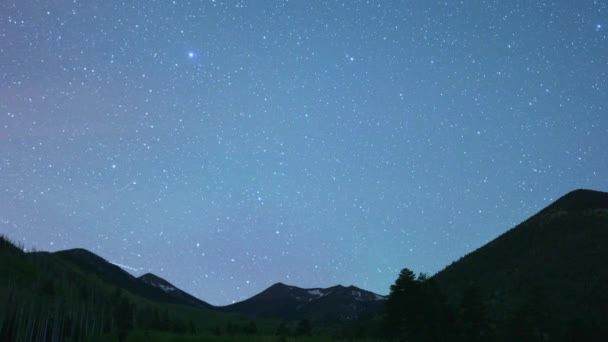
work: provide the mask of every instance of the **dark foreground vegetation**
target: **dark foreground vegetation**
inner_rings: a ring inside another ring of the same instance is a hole
[[[606,317],[593,320],[583,318],[571,320],[565,320],[554,312],[546,301],[542,288],[533,287],[513,304],[509,311],[505,312],[492,311],[497,307],[494,299],[483,295],[483,290],[473,284],[463,291],[459,305],[451,306],[434,279],[422,274],[416,277],[412,271],[403,269],[397,282],[391,287],[391,294],[386,305],[385,319],[387,338],[402,341],[460,341],[464,342],[507,341],[539,342],[544,341],[605,341],[608,336],[607,321]]]
[[[608,257],[608,194],[591,191],[575,191],[563,197],[525,222],[431,277],[404,269],[391,287],[388,299],[375,311],[353,320],[322,320],[271,318],[224,312],[184,293],[172,297],[151,285],[147,285],[89,252],[69,253],[27,252],[0,236],[0,341],[324,341],[337,340],[380,341],[384,340],[424,342],[443,341],[608,341],[608,267],[603,266]]]
[[[367,320],[355,329],[355,322],[313,322],[308,319],[289,321],[278,318],[258,318],[218,311],[212,308],[174,303],[155,299],[149,292],[145,296],[127,291],[124,287],[138,288],[124,283],[120,275],[99,274],[99,268],[85,267],[81,264],[72,262],[64,253],[27,252],[4,237],[0,238],[0,341],[242,341],[307,341],[330,340],[355,337],[350,330],[358,331],[360,336],[369,335],[363,332],[371,325]],[[113,279],[124,286],[114,285],[107,279]]]

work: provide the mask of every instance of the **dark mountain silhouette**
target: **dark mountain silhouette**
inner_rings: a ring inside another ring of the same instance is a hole
[[[340,285],[327,288],[317,288],[305,289],[293,286],[289,286],[282,283],[277,283],[258,294],[244,301],[219,308],[224,311],[252,315],[258,317],[278,317],[287,319],[331,320],[348,320],[357,319],[363,316],[377,312],[382,308],[386,298],[376,294],[353,286],[345,287]]]
[[[304,289],[279,283],[272,286],[261,293],[245,301],[231,305],[217,308],[179,289],[164,279],[150,273],[145,274],[138,278],[133,276],[121,268],[85,249],[71,249],[52,253],[62,259],[75,265],[84,272],[97,276],[104,282],[123,289],[142,297],[157,302],[180,304],[228,312],[263,317],[278,317],[286,319],[341,320],[355,319],[367,314],[375,313],[381,308],[385,297],[352,286],[344,287],[339,285],[325,289],[320,288]]]
[[[0,235],[0,341],[64,341],[115,340],[115,336],[122,340],[132,329],[160,332],[164,334],[180,334],[197,331],[212,333],[219,326],[224,326],[232,320],[245,318],[210,310],[211,306],[186,294],[161,278],[151,274],[136,278],[115,265],[84,249],[67,250],[55,253],[43,252],[28,252]]]
[[[537,214],[543,214],[552,211],[575,211],[595,209],[608,209],[608,193],[598,191],[583,189],[577,189],[563,196]]]
[[[65,273],[64,278],[70,278],[69,284],[79,287],[87,293],[92,291],[84,289],[93,285],[97,286],[101,284],[111,289],[120,289],[138,297],[144,298],[154,303],[163,304],[177,304],[220,312],[233,313],[259,317],[270,317],[290,320],[295,319],[325,320],[331,321],[356,319],[367,315],[376,313],[382,308],[385,297],[352,286],[346,287],[340,285],[328,288],[304,289],[279,283],[245,301],[224,307],[215,307],[183,291],[161,277],[148,273],[136,278],[120,267],[87,250],[78,248],[51,253],[45,252],[24,253],[23,250],[3,239],[2,249],[16,262],[1,266],[11,266],[6,271],[11,277],[21,272],[21,268],[30,269],[29,263],[48,265],[42,269],[54,269],[53,273]],[[33,282],[38,282],[40,277],[45,277],[47,272],[40,270],[35,272],[30,272]]]
[[[516,316],[529,315],[534,311],[537,316],[535,320],[544,322],[545,328],[534,327],[539,331],[550,331],[552,336],[567,334],[568,327],[584,325],[588,330],[594,331],[608,325],[608,268],[605,263],[608,258],[608,193],[588,190],[577,190],[567,194],[519,225],[437,273],[433,278],[447,295],[452,304],[458,304],[467,288],[475,287],[481,291],[493,319],[505,326]]]
[[[174,286],[165,280],[159,277],[149,273],[139,278],[133,276],[118,266],[113,264],[93,253],[84,249],[71,249],[53,253],[62,259],[75,265],[84,272],[97,276],[104,282],[113,286],[118,287],[152,301],[177,304],[181,304],[204,308],[211,308],[211,305],[188,294]]]
[[[137,277],[138,281],[146,284],[153,287],[161,290],[174,299],[179,302],[182,303],[200,307],[211,308],[212,306],[185,292],[176,287],[172,284],[165,280],[151,273],[146,273],[138,278]]]
[[[153,330],[178,333],[199,330],[215,334],[254,331],[258,328],[244,329],[241,323],[251,319],[247,326],[254,327],[256,321],[264,331],[291,331],[295,326],[283,323],[285,329],[278,329],[278,320],[323,321],[323,326],[332,321],[343,330],[344,337],[352,337],[367,329],[374,337],[383,336],[377,313],[384,312],[386,298],[353,286],[305,289],[278,283],[245,301],[222,307],[214,307],[188,294],[154,274],[146,274],[138,278],[84,248],[55,252],[27,252],[0,235],[0,311],[0,340],[89,340],[93,337],[119,333],[125,329]],[[429,279],[424,277],[404,284],[421,291],[421,298],[401,296],[409,310],[399,310],[401,302],[397,302],[395,315],[412,314],[418,317],[440,317],[435,313],[446,313],[443,327],[458,340],[477,341],[511,340],[524,341],[603,341],[608,334],[608,268],[605,264],[608,259],[608,193],[589,190],[576,190],[562,197],[533,216],[489,243],[455,262]],[[444,304],[442,291],[447,297],[449,306]],[[253,318],[245,318],[237,314],[249,315]],[[438,329],[426,329],[425,334]]]
[[[261,293],[245,301],[216,309],[220,311],[263,317],[278,317],[286,319],[337,320],[344,320],[355,319],[365,315],[377,312],[381,308],[385,298],[370,292],[352,286],[348,287],[336,286],[325,289],[318,288],[312,289],[304,289],[279,283],[272,286]],[[179,289],[167,281],[153,274],[149,273],[136,278],[118,266],[111,263],[91,252],[84,249],[73,249],[53,253],[61,258],[74,264],[85,272],[96,275],[106,283],[122,288],[132,293],[152,301],[187,305],[204,308],[215,308],[208,304]]]

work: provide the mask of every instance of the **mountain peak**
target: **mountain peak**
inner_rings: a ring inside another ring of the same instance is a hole
[[[348,287],[346,287],[340,284],[332,286],[328,288],[326,289],[328,290],[341,290],[348,289]]]
[[[85,257],[99,259],[104,259],[102,258],[96,254],[86,249],[82,248],[72,248],[74,249],[69,249],[56,252],[58,254],[68,255],[72,256]]]
[[[112,263],[100,256],[86,249],[80,248],[74,248],[55,252],[54,254],[74,261],[81,265],[86,265],[95,269],[102,270],[105,272],[115,272],[122,273],[130,275],[130,274],[120,267]]]
[[[178,290],[174,285],[170,283],[166,280],[154,274],[150,273],[146,273],[137,279],[147,284],[160,289],[167,293],[173,292]]]
[[[552,303],[545,310],[559,322],[568,322],[583,317],[587,320],[605,321],[605,295],[608,291],[608,269],[605,264],[608,254],[608,214],[608,192],[580,189],[568,193],[558,199],[535,215],[481,247],[458,260],[433,276],[452,304],[458,305],[467,291],[473,284],[487,300],[489,312],[504,312],[529,301],[532,293],[535,298],[543,298],[542,303]]]
[[[152,273],[146,273],[137,278],[139,279],[144,280],[148,279],[153,280],[167,281],[162,278]]]
[[[566,194],[558,199],[542,211],[573,211],[589,209],[608,209],[608,193],[599,191],[584,189],[577,189]]]
[[[279,282],[274,284],[260,293],[244,301],[223,307],[222,310],[262,317],[279,317],[291,319],[334,320],[346,320],[355,319],[368,312],[374,312],[380,308],[386,298],[377,294],[352,286],[337,285],[327,288],[303,288],[287,285]]]
[[[140,280],[146,282],[162,283],[163,284],[171,285],[168,281],[152,273],[147,273],[137,278]]]

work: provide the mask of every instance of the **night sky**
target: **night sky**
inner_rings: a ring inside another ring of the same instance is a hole
[[[245,299],[278,281],[306,288],[353,284],[385,295],[403,267],[431,274],[511,228],[575,187],[608,191],[608,1],[536,1],[234,1],[0,0],[0,232],[31,250],[88,249],[136,275],[152,272],[213,305]]]

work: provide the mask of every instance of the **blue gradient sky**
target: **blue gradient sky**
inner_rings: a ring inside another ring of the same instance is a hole
[[[578,187],[608,190],[608,5],[606,1],[277,1],[66,1],[2,0],[0,6],[0,232],[30,248],[51,251],[82,246],[138,275],[151,271],[212,304],[225,304],[248,297],[277,281],[307,287],[353,284],[385,295],[402,267],[431,274],[509,229],[565,193]]]

